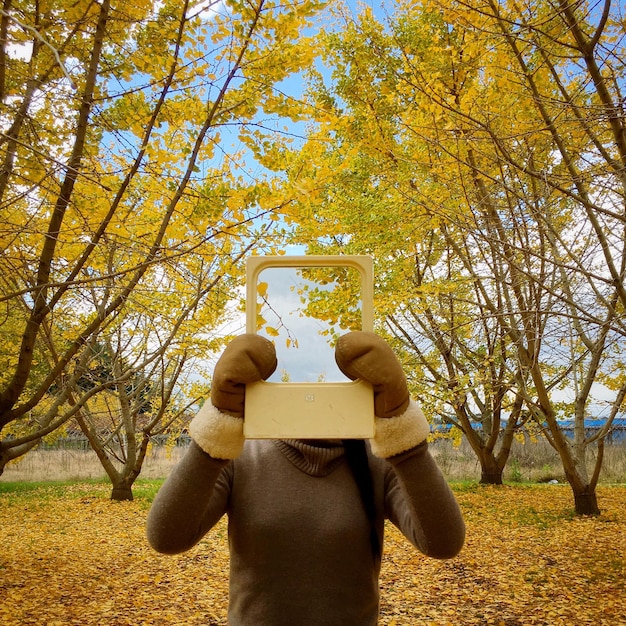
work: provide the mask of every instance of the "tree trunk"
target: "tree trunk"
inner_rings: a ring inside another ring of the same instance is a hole
[[[503,473],[503,465],[499,463],[492,449],[484,446],[481,446],[475,450],[479,460],[481,468],[481,475],[480,484],[502,485],[503,481],[502,475]]]
[[[130,469],[128,467],[124,467],[122,471],[114,475],[108,474],[112,481],[112,485],[111,500],[120,501],[131,501],[134,499],[132,491],[133,484],[140,474],[141,466],[141,461],[138,466]]]
[[[600,515],[600,510],[598,506],[596,492],[591,489],[582,493],[574,493],[575,510],[578,515],[589,515],[596,516]]]
[[[121,483],[113,485],[110,499],[114,501],[131,501],[134,499],[132,489],[132,483],[130,484],[126,481],[121,482]]]
[[[482,467],[481,474],[480,484],[501,485],[503,484],[502,473],[501,469],[495,472],[490,472]]]

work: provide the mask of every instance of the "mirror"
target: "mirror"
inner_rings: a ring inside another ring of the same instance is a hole
[[[264,335],[275,343],[278,359],[278,369],[268,381],[260,381],[246,385],[244,437],[251,438],[372,438],[374,431],[373,387],[363,380],[350,381],[339,371],[334,359],[334,349],[337,337],[351,330],[373,330],[373,262],[370,256],[340,256],[297,256],[251,257],[247,260],[246,311],[246,332]]]
[[[344,382],[348,380],[335,364],[334,351],[337,338],[349,331],[363,329],[361,276],[355,267],[336,266],[303,268],[285,267],[268,267],[259,272],[256,282],[256,332],[272,341],[276,347],[279,366],[268,382]]]

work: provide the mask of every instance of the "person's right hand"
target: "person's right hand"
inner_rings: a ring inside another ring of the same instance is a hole
[[[277,366],[277,359],[274,345],[268,340],[258,335],[252,334],[243,334],[232,340],[227,346],[215,366],[211,388],[211,403],[220,411],[236,417],[244,418],[245,384],[267,379],[274,372]]]

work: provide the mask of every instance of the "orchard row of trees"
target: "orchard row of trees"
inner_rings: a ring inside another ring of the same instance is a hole
[[[457,426],[480,459],[483,482],[500,483],[513,438],[521,426],[534,424],[558,451],[579,513],[599,513],[596,495],[605,434],[625,406],[626,204],[625,22],[619,4],[536,0],[398,1],[389,15],[311,1],[120,2],[4,0],[0,16],[0,212],[2,320],[0,324],[0,469],[73,420],[83,429],[111,478],[115,497],[129,497],[151,437],[180,429],[184,416],[206,394],[207,354],[218,351],[242,281],[243,256],[280,251],[290,243],[306,244],[310,254],[372,254],[375,264],[377,326],[401,352],[414,391],[430,415]],[[121,463],[116,463],[104,434],[129,442]],[[606,417],[605,428],[590,438],[584,431],[584,418]],[[565,416],[575,421],[575,439],[566,438],[557,421]],[[599,446],[594,465],[588,453],[590,445]]]
[[[301,150],[289,152],[286,174],[309,190],[291,211],[310,252],[372,253],[377,260],[376,309],[381,323],[402,348],[415,390],[430,414],[459,427],[481,462],[483,482],[500,483],[513,437],[523,424],[536,424],[559,453],[579,513],[597,513],[596,486],[601,468],[604,437],[616,415],[625,409],[626,288],[626,179],[625,18],[611,1],[588,3],[581,0],[400,2],[393,15],[382,21],[367,10],[355,19],[346,14],[341,28],[324,36],[325,62],[334,70],[330,79],[318,72],[311,88],[318,124]],[[585,417],[606,417],[604,430],[590,437],[584,430]],[[556,422],[564,417],[575,420],[575,437],[569,440]],[[588,449],[594,443],[600,449],[593,466]]]
[[[204,396],[205,356],[219,347],[221,329],[230,315],[228,308],[241,281],[241,259],[252,250],[272,249],[270,227],[282,206],[273,181],[248,165],[242,155],[254,147],[253,130],[284,116],[286,100],[274,86],[312,61],[312,48],[300,31],[319,7],[316,0],[190,1],[3,0],[0,30],[0,214],[0,275],[2,314],[0,325],[0,470],[74,418],[83,428],[113,481],[114,497],[128,497],[152,436],[172,429],[188,407]],[[121,435],[128,442],[121,471],[115,461],[109,439]]]

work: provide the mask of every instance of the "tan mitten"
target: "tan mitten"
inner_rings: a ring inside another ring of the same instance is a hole
[[[401,364],[391,348],[383,339],[373,333],[359,331],[349,333],[339,338],[335,353],[335,359],[341,371],[350,379],[361,379],[372,384],[374,392],[375,435],[371,442],[373,453],[386,459],[414,447],[425,440],[429,432],[429,425],[418,404],[410,399],[406,378]]]
[[[240,454],[244,444],[243,426],[245,395],[245,384],[267,379],[276,370],[277,362],[275,348],[271,342],[260,336],[252,334],[244,334],[233,339],[228,345],[219,359],[214,370],[211,391],[211,402],[206,402],[191,422],[189,430],[192,438],[202,449],[214,458],[223,459],[234,459]]]

